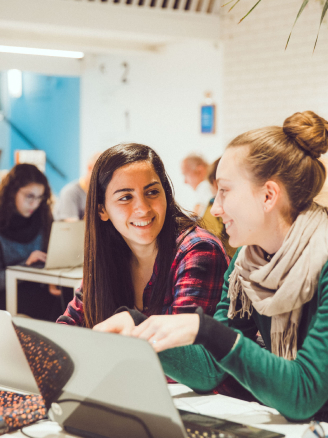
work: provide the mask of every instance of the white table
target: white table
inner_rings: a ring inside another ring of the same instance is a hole
[[[259,428],[266,429],[280,433],[285,434],[287,438],[301,438],[302,434],[307,428],[309,424],[294,423],[290,423],[274,409],[266,407],[254,402],[248,402],[221,395],[207,395],[201,396],[196,394],[189,388],[180,384],[169,384],[169,388],[175,404],[177,408],[203,414],[251,425]],[[68,438],[73,436],[62,430],[60,426],[56,423],[50,421],[40,423],[26,427],[23,431],[36,438]],[[4,435],[7,438],[24,438],[24,435],[19,431]],[[321,423],[326,433],[328,433],[328,423]]]
[[[195,393],[189,388],[181,384],[171,385],[169,388],[175,404],[177,408],[202,414],[225,419],[232,421],[250,425],[259,428],[265,429],[286,435],[286,438],[301,438],[303,433],[308,427],[308,423],[291,423],[276,410],[262,405],[256,402],[248,402],[221,395],[213,395],[211,394],[202,396]],[[328,434],[328,423],[321,423],[324,428],[326,434]]]
[[[59,269],[51,269],[51,270],[32,268],[18,265],[16,266],[11,266],[6,268],[6,310],[13,316],[17,315],[17,281],[22,280],[47,284],[54,284],[58,286],[72,287],[74,290],[81,284],[83,273],[82,267]]]

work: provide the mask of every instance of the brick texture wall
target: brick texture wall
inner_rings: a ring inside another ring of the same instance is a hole
[[[318,0],[311,0],[295,26],[289,45],[285,52],[285,45],[302,0],[263,0],[243,22],[238,24],[239,19],[255,4],[255,0],[241,0],[237,6],[228,14],[229,5],[221,9],[221,36],[224,47],[223,103],[220,113],[223,118],[223,140],[225,144],[237,135],[247,130],[268,125],[281,125],[285,118],[298,111],[311,110],[328,119],[328,22],[323,22],[316,49],[313,55],[313,49],[319,24],[322,9]]]

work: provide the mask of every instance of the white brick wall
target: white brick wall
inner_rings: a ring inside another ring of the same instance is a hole
[[[263,0],[245,20],[238,25],[239,19],[255,4],[255,0],[243,0],[228,14],[228,6],[222,9],[221,22],[222,38],[224,46],[224,85],[223,108],[223,138],[225,144],[237,135],[249,129],[276,124],[281,125],[285,118],[298,111],[311,110],[328,119],[328,23],[322,25],[316,50],[312,54],[321,15],[321,7],[318,1],[311,0],[296,24],[288,47],[285,52],[285,44],[301,4],[301,0]]]
[[[214,161],[223,151],[220,116],[221,110],[221,49],[208,42],[187,41],[179,44],[173,44],[160,51],[152,53],[135,53],[115,54],[90,59],[90,66],[84,70],[81,82],[81,171],[83,172],[88,158],[96,150],[103,150],[120,142],[139,142],[151,146],[159,153],[172,180],[176,191],[176,199],[186,208],[192,208],[194,204],[194,195],[192,189],[185,184],[180,165],[182,159],[192,151],[202,153],[209,162]],[[205,93],[208,89],[212,92],[214,102],[218,105],[219,117],[216,134],[200,134],[200,106],[204,103]],[[123,61],[129,64],[128,83],[122,83],[121,78],[124,71],[122,67]]]

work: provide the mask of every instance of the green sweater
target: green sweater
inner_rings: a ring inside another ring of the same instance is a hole
[[[295,360],[289,361],[271,353],[271,341],[270,337],[271,317],[261,315],[254,309],[250,319],[237,317],[232,320],[227,317],[229,302],[227,295],[229,284],[228,279],[230,274],[233,270],[238,251],[235,255],[226,273],[221,299],[213,318],[240,332],[241,336],[235,347],[219,363],[202,345],[194,345],[172,349],[159,354],[165,374],[199,392],[206,392],[215,388],[229,373],[257,398],[262,403],[276,409],[287,418],[294,420],[301,420],[308,419],[318,411],[328,400],[328,262],[324,265],[319,279],[317,291],[310,302],[303,306],[303,312],[298,334],[298,352]],[[255,336],[259,329],[267,349],[262,348],[254,342]]]

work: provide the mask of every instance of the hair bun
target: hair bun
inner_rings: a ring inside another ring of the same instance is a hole
[[[301,113],[300,112],[296,113],[285,120],[283,127],[284,132],[288,137],[296,142],[298,146],[311,156],[311,157],[316,159],[328,151],[328,122],[311,111],[306,111]]]

